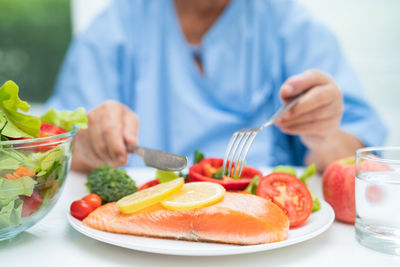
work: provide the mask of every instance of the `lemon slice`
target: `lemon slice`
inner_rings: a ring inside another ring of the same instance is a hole
[[[216,203],[222,200],[224,196],[225,192],[225,188],[219,184],[215,183],[207,182],[194,182],[183,185],[182,189],[173,195],[160,202],[165,208],[173,210],[185,210],[199,208],[211,205]]]
[[[181,189],[184,183],[184,178],[179,178],[169,182],[160,184],[140,191],[138,191],[121,199],[117,203],[118,207],[122,213],[129,214],[152,205],[157,203],[163,200],[172,195]]]

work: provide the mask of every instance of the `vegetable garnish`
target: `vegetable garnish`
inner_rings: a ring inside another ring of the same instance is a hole
[[[250,183],[244,191],[255,195],[257,191],[258,183],[259,185],[260,178],[259,176],[255,176],[251,181]]]
[[[190,167],[189,172],[189,181],[192,182],[196,181],[201,182],[212,182],[220,184],[228,190],[244,190],[255,176],[262,176],[261,172],[253,168],[245,166],[243,168],[241,176],[239,179],[234,179],[228,176],[224,176],[220,179],[213,178],[212,176],[218,169],[222,167],[223,163],[223,159],[217,158],[204,158],[201,162],[194,165]]]
[[[278,173],[272,173],[260,179],[257,190],[257,195],[271,200],[285,211],[288,216],[290,224],[290,227],[298,226],[306,221],[312,212],[312,198],[310,193],[305,184],[301,182],[298,178],[290,174],[280,172]]]
[[[149,188],[156,185],[160,184],[160,182],[156,179],[152,179],[154,180],[149,180],[151,181],[147,182],[139,187],[138,190],[139,191]]]
[[[222,200],[224,196],[225,192],[225,188],[219,184],[207,182],[194,182],[185,184],[179,191],[161,202],[164,207],[171,210],[186,210],[191,209],[200,208],[212,205]]]
[[[204,158],[204,154],[198,150],[195,150],[194,154],[193,163],[193,164],[197,164],[198,163]]]
[[[159,182],[160,183],[168,182],[175,179],[179,178],[179,175],[174,172],[170,171],[161,170],[157,169],[156,172],[155,177]]]
[[[137,188],[135,183],[128,175],[125,170],[123,170],[116,168],[112,168],[107,165],[102,165],[94,170],[88,176],[86,184],[90,192],[98,194],[101,198],[104,204],[110,202],[118,201],[120,199],[137,191]]]
[[[82,220],[88,216],[93,210],[92,206],[90,206],[90,204],[85,201],[81,199],[73,202],[72,203],[70,207],[70,212],[72,216],[79,220]]]
[[[99,195],[92,193],[89,194],[82,198],[82,200],[86,201],[93,209],[95,209],[100,206],[101,206],[102,202],[102,201]]]
[[[309,165],[306,169],[305,169],[303,173],[299,178],[301,181],[307,185],[307,180],[312,177],[312,176],[316,174],[316,165],[314,164]]]
[[[121,212],[127,214],[133,213],[139,210],[155,204],[167,198],[177,192],[181,189],[184,183],[184,178],[179,178],[173,180],[169,182],[163,183],[137,192],[127,196],[121,199],[116,203]]]
[[[299,178],[307,187],[309,190],[307,183],[307,182],[312,176],[316,174],[316,168],[315,163],[311,164],[305,169],[303,173]],[[277,172],[288,173],[293,175],[297,177],[296,175],[296,171],[292,167],[288,166],[277,166],[273,171],[273,172]],[[312,198],[313,205],[312,212],[314,212],[320,210],[321,204],[318,198],[310,191]]]
[[[296,177],[297,177],[296,171],[293,167],[289,166],[278,166],[276,167],[271,171],[275,173],[278,172],[287,173],[292,175]]]
[[[102,201],[99,195],[92,193],[90,193],[81,199],[76,201],[72,202],[70,208],[70,212],[72,216],[79,220],[82,220],[88,216],[91,212],[101,206]]]

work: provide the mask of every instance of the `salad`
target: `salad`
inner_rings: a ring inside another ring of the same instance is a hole
[[[52,109],[39,118],[24,113],[30,110],[30,105],[18,97],[19,88],[13,81],[7,81],[0,89],[0,213],[0,233],[5,231],[10,227],[19,227],[23,222],[24,218],[32,216],[47,206],[55,196],[65,180],[69,165],[71,140],[78,127],[83,129],[87,127],[87,116],[85,110],[81,108],[73,112],[67,111],[58,112]],[[58,138],[52,138],[55,134]]]

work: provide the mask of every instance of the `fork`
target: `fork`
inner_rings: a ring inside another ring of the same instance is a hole
[[[222,172],[223,177],[227,172],[229,176],[234,177],[236,173],[238,164],[240,166],[236,177],[240,177],[244,164],[247,154],[257,134],[267,127],[273,124],[277,120],[282,117],[282,115],[292,108],[298,101],[304,93],[304,92],[297,96],[292,99],[288,104],[281,107],[277,112],[272,115],[270,119],[259,128],[247,129],[242,129],[235,132],[232,136],[229,142],[225,153]],[[236,161],[233,160],[237,157]],[[229,163],[228,169],[226,168]]]

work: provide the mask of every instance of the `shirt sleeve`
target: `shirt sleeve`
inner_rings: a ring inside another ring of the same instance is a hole
[[[335,36],[327,27],[317,20],[303,7],[294,1],[278,1],[275,12],[278,32],[277,33],[282,49],[284,79],[303,72],[308,69],[317,69],[331,75],[342,92],[344,103],[344,111],[341,123],[341,129],[357,137],[366,146],[376,146],[384,143],[387,133],[386,128],[378,114],[368,102],[361,85],[357,78],[355,73],[345,56]],[[300,139],[296,137],[296,143],[294,147],[305,152],[304,146],[302,147]]]
[[[124,78],[127,67],[123,59],[128,57],[125,43],[125,39],[127,35],[124,31],[121,15],[125,14],[118,11],[121,7],[113,3],[100,15],[96,18],[90,26],[87,31],[76,37],[71,44],[65,58],[55,86],[55,91],[46,104],[47,108],[51,107],[62,110],[71,110],[82,106],[89,110],[93,109],[107,100],[116,100],[122,102],[128,97],[124,93],[123,87],[125,82]]]

